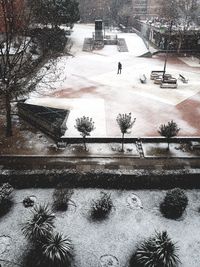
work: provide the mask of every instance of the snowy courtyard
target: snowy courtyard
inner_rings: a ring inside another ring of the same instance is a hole
[[[61,74],[58,81],[53,85],[54,89],[41,89],[39,86],[37,92],[31,93],[28,103],[60,108],[69,109],[70,113],[67,123],[68,130],[66,131],[65,136],[78,136],[79,134],[74,127],[76,118],[84,115],[94,118],[96,130],[91,134],[98,137],[107,136],[120,136],[120,132],[116,122],[116,118],[119,113],[127,113],[131,112],[132,116],[136,118],[136,122],[133,128],[131,136],[151,136],[158,135],[157,131],[160,125],[173,119],[181,129],[180,135],[200,135],[200,125],[199,120],[200,110],[199,106],[200,98],[200,85],[199,81],[200,69],[197,59],[191,58],[185,58],[169,57],[167,67],[167,73],[171,74],[178,79],[180,73],[189,79],[189,82],[185,84],[178,80],[178,89],[162,89],[150,79],[150,74],[152,70],[163,70],[165,55],[155,56],[151,58],[140,57],[148,51],[142,39],[134,33],[121,33],[113,31],[106,32],[109,34],[116,34],[121,38],[125,38],[129,52],[118,52],[116,45],[107,45],[101,50],[95,50],[92,52],[83,52],[82,49],[84,38],[91,37],[94,30],[94,25],[76,24],[71,35],[71,40],[73,43],[70,53],[74,56],[64,56],[60,58],[57,64],[57,70],[61,69]],[[119,61],[122,63],[122,74],[117,76],[117,65]],[[147,84],[141,84],[139,78],[144,73],[147,78]]]

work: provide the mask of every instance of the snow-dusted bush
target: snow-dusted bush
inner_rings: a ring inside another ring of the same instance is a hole
[[[53,209],[56,211],[63,211],[67,210],[69,203],[71,199],[72,193],[73,195],[73,190],[71,189],[66,188],[62,188],[62,186],[58,186],[60,187],[56,188],[53,194]]]
[[[183,190],[179,188],[175,188],[173,189],[168,191],[163,201],[160,205],[160,210],[163,215],[168,218],[175,219],[181,217],[186,208],[188,204],[188,200],[187,196]]]
[[[32,207],[34,206],[34,200],[29,197],[25,197],[23,201],[23,204],[25,208]]]
[[[9,183],[4,183],[0,188],[0,216],[7,212],[11,206],[12,204],[12,195],[11,195],[14,189],[13,188]]]
[[[113,206],[112,199],[111,200],[111,195],[107,193],[103,192],[101,192],[101,195],[99,199],[97,200],[93,200],[91,210],[91,217],[96,220],[101,219],[105,219],[103,218],[107,217],[111,210]]]

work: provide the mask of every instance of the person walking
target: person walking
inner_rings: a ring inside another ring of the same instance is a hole
[[[118,70],[117,74],[121,74],[122,66],[122,65],[119,61],[118,64]]]

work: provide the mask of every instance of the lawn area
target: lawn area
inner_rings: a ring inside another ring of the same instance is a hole
[[[99,267],[117,266],[128,267],[131,256],[135,250],[137,243],[157,232],[167,230],[169,235],[179,248],[178,253],[183,267],[198,267],[200,260],[199,249],[200,251],[200,223],[198,209],[200,206],[200,190],[186,190],[189,201],[186,211],[182,217],[178,220],[165,219],[159,211],[159,204],[165,196],[165,191],[151,190],[126,191],[112,190],[106,190],[104,191],[110,193],[114,207],[110,213],[108,218],[97,222],[92,220],[90,214],[92,201],[99,198],[101,190],[97,189],[75,189],[71,199],[76,205],[70,205],[66,212],[55,212],[56,217],[55,230],[71,237],[74,247],[74,252],[73,267]],[[14,204],[10,211],[0,219],[0,259],[10,260],[20,264],[23,256],[30,247],[29,243],[25,239],[21,231],[21,226],[31,215],[31,208],[25,208],[22,203],[23,199],[28,196],[34,196],[37,204],[49,203],[51,207],[53,199],[52,197],[53,189],[27,189],[25,190],[16,190],[13,194]],[[6,264],[2,262],[2,267],[14,267],[14,264]],[[136,203],[131,200],[136,195],[140,201]]]

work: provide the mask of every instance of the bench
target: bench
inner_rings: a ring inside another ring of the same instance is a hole
[[[188,79],[182,75],[180,73],[179,75],[179,79],[184,83],[188,83]]]
[[[161,82],[165,83],[172,84],[177,84],[177,79],[172,77],[168,79],[165,79]]]
[[[163,81],[160,85],[160,88],[169,88],[173,89],[177,88],[177,80],[175,78],[171,78],[174,80],[170,80],[166,81],[167,80]]]
[[[153,80],[157,77],[161,75],[163,75],[164,71],[151,71],[150,79]]]
[[[163,78],[164,75],[164,79],[168,79],[173,77],[172,76],[171,74],[164,74],[164,71],[152,71],[150,77],[151,81],[152,80],[159,78]]]
[[[169,82],[167,81],[172,82],[170,81],[176,78],[173,78],[171,74],[166,74],[165,73],[164,78],[163,80],[163,75],[158,75],[158,76],[154,78],[154,84],[160,84],[164,81],[165,82]]]
[[[146,83],[147,79],[145,74],[144,74],[140,76],[140,81],[142,84]]]

